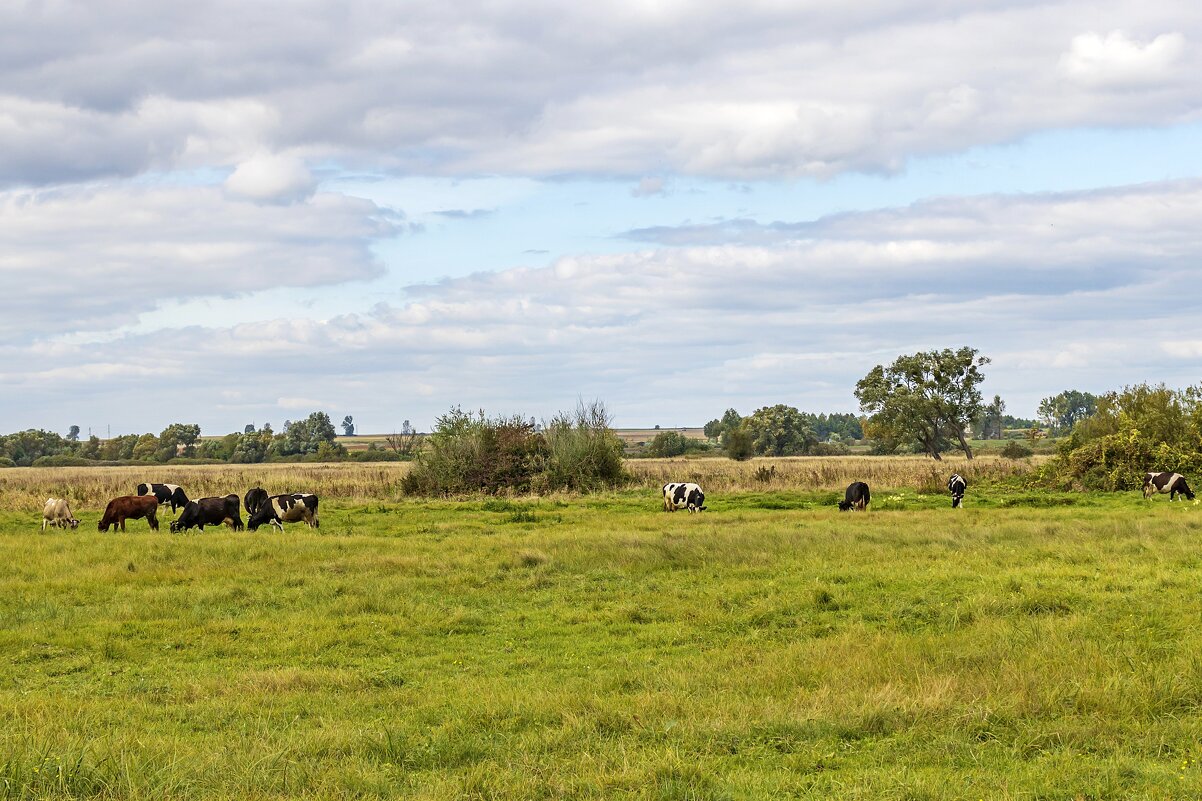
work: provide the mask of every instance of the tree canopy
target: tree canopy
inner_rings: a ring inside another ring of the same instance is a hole
[[[941,459],[940,452],[949,448],[956,441],[970,460],[974,456],[964,433],[985,411],[979,387],[984,378],[981,368],[991,361],[972,348],[964,347],[957,350],[945,349],[900,356],[889,367],[878,365],[856,384],[855,393],[863,411],[870,415],[871,436],[891,446],[890,451],[907,442],[936,459]]]

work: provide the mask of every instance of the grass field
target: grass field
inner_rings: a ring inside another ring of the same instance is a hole
[[[961,512],[950,510],[946,493],[920,494],[921,484],[875,485],[871,512],[839,514],[836,487],[711,490],[705,515],[663,514],[653,491],[640,488],[594,496],[446,501],[323,497],[321,529],[266,533],[151,534],[140,520],[124,536],[95,532],[96,508],[75,509],[85,523],[76,532],[37,533],[37,516],[19,500],[52,479],[31,470],[0,474],[0,798],[178,798],[1099,799],[1202,797],[1202,506],[1120,495],[1049,495],[979,478]],[[290,477],[354,486],[363,478],[322,473]],[[262,475],[291,486],[288,473]]]

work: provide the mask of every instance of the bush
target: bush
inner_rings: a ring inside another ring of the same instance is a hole
[[[0,468],[7,468],[16,467],[16,463],[11,458],[7,457],[0,457]]]
[[[727,456],[735,461],[745,461],[751,459],[755,452],[754,437],[744,426],[739,427],[728,430],[725,435],[724,449]]]
[[[539,472],[546,454],[546,442],[534,432],[533,425],[520,417],[488,419],[482,411],[474,416],[457,407],[439,417],[422,453],[417,458],[413,469],[401,482],[406,493],[425,495],[449,495],[482,492],[493,494],[505,490],[522,493],[531,491],[533,478]]]
[[[91,466],[96,462],[80,457],[61,455],[54,456],[43,456],[33,460],[31,466],[36,467],[66,467]]]
[[[544,468],[539,481],[540,489],[565,489],[577,491],[592,491],[618,487],[629,480],[623,461],[623,444],[611,428],[608,412],[599,400],[589,404],[579,404],[574,412],[558,413],[547,426],[543,436],[546,449]]]
[[[1000,450],[1000,455],[1006,458],[1013,459],[1020,459],[1027,458],[1033,455],[1033,450],[1028,446],[1017,440],[1011,440]]]
[[[841,442],[821,442],[812,446],[810,450],[810,454],[816,456],[839,456],[851,454],[850,448],[845,444]]]

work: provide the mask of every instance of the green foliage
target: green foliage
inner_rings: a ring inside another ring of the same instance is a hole
[[[1017,440],[1011,440],[1000,450],[1000,455],[1006,458],[1013,459],[1020,459],[1027,458],[1033,455],[1033,450],[1028,446]]]
[[[270,451],[274,438],[272,427],[268,424],[258,431],[253,431],[239,435],[229,458],[231,462],[253,464],[265,461]]]
[[[9,457],[5,456],[0,456],[0,468],[9,468],[17,466],[15,461]]]
[[[578,491],[594,491],[621,486],[629,480],[624,464],[622,442],[612,430],[610,417],[603,403],[595,401],[587,404],[581,402],[574,411],[558,413],[546,426],[542,437],[545,443],[546,455],[541,475],[537,483],[540,490],[564,489]]]
[[[320,411],[311,413],[305,420],[286,422],[283,432],[273,437],[272,452],[281,456],[317,454],[329,457],[337,457],[345,454],[345,449],[336,442],[336,430],[328,414]]]
[[[487,418],[482,410],[476,416],[456,407],[437,419],[424,449],[403,482],[404,491],[411,494],[443,496],[482,492],[494,494],[503,491],[526,493],[531,491],[533,479],[542,466],[546,450],[546,442],[535,433],[533,425],[521,416]]]
[[[759,409],[743,421],[743,427],[751,436],[755,453],[759,455],[776,456],[805,455],[818,440],[807,416],[794,407],[781,404]]]
[[[724,432],[724,452],[731,459],[737,461],[747,461],[755,455],[755,444],[753,435],[745,426],[741,425]]]
[[[29,466],[37,459],[46,456],[68,455],[75,454],[79,443],[72,442],[54,432],[37,429],[30,429],[0,436],[0,455],[10,459],[18,466]]]
[[[200,426],[196,424],[189,424],[173,423],[161,432],[158,438],[158,447],[155,453],[155,459],[160,462],[165,462],[180,457],[191,458],[197,456],[195,444],[200,435]]]
[[[963,347],[955,351],[947,349],[901,356],[889,367],[878,365],[856,384],[855,393],[864,411],[869,414],[875,438],[890,445],[892,450],[906,443],[912,443],[935,459],[956,440],[970,460],[972,453],[964,431],[984,413],[984,407],[979,387],[984,378],[980,368],[991,361],[972,348]]]
[[[1002,439],[1005,422],[1005,403],[999,395],[995,395],[991,403],[986,407],[979,421],[978,438],[983,439]]]
[[[688,438],[678,432],[672,431],[662,431],[656,435],[647,448],[649,455],[656,457],[672,457],[684,454],[688,449]]]
[[[1044,398],[1037,409],[1041,419],[1046,425],[1059,433],[1065,433],[1071,431],[1077,423],[1091,416],[1097,409],[1098,397],[1090,393],[1073,390],[1066,390],[1056,395]]]
[[[1178,391],[1159,385],[1138,384],[1097,398],[1095,413],[1074,423],[1070,435],[1061,442],[1058,456],[1040,472],[1044,484],[1116,491],[1141,488],[1145,472],[1167,470],[1196,474],[1202,469],[1202,386]]]

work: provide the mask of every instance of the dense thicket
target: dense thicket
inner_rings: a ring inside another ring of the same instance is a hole
[[[457,407],[436,419],[434,429],[403,482],[403,489],[410,494],[445,496],[478,493],[532,493],[559,489],[586,491],[616,487],[627,479],[622,460],[622,443],[610,427],[609,418],[602,403],[581,404],[574,412],[559,413],[539,432],[533,422],[521,416],[488,418],[483,411],[471,415]]]
[[[1041,481],[1053,486],[1109,490],[1127,490],[1142,487],[1144,473],[1150,471],[1177,471],[1196,477],[1202,469],[1202,386],[1176,390],[1160,385],[1138,384],[1096,398],[1096,409],[1090,416],[1076,420],[1069,435],[1060,443],[1057,457],[1040,471]]]

